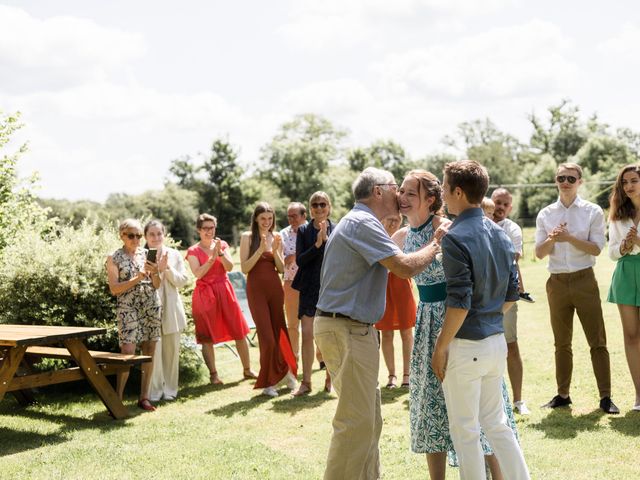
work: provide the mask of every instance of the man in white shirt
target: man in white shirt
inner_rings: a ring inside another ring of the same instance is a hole
[[[285,268],[283,276],[283,284],[285,304],[285,311],[288,331],[294,353],[299,359],[299,325],[298,310],[299,294],[298,290],[293,289],[291,285],[297,271],[298,267],[296,263],[296,249],[297,231],[300,226],[306,222],[306,208],[301,202],[292,202],[288,205],[287,212],[287,217],[289,225],[280,232],[282,240]]]
[[[526,404],[522,399],[523,365],[517,340],[517,315],[518,307],[517,302],[504,315],[503,319],[505,339],[508,347],[507,362],[507,368],[513,393],[513,407],[516,412],[527,416],[530,412]],[[512,195],[506,188],[498,188],[492,193],[491,198],[495,205],[493,219],[507,234],[515,246],[515,260],[517,264],[522,255],[523,249],[523,239],[522,230],[518,224],[507,218],[512,209]],[[524,294],[524,287],[519,267],[518,270],[519,283],[518,288],[521,299]]]
[[[576,194],[582,182],[582,168],[574,163],[564,163],[558,167],[555,180],[559,191],[559,200],[539,212],[536,221],[536,256],[541,259],[549,255],[548,269],[550,273],[546,286],[555,345],[556,380],[558,393],[545,407],[554,408],[572,404],[569,394],[572,371],[572,351],[573,315],[576,310],[589,345],[592,364],[600,395],[600,408],[606,413],[619,414],[619,409],[611,400],[610,360],[606,344],[606,335],[601,306],[599,289],[593,270],[596,256],[600,254],[605,242],[605,224],[603,210],[597,205],[582,199]]]

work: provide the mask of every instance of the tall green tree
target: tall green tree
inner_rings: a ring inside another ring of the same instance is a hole
[[[485,166],[489,172],[491,184],[510,184],[517,183],[520,169],[519,160],[524,147],[515,137],[499,130],[495,124],[489,119],[461,123],[458,127],[456,136],[446,137],[444,143],[464,153],[467,158],[475,160]]]
[[[26,144],[21,145],[14,151],[7,151],[13,136],[22,125],[19,120],[20,114],[6,115],[0,109],[0,252],[13,240],[18,232],[24,229],[30,229],[37,235],[53,226],[46,221],[46,210],[37,203],[34,189],[37,178],[35,174],[30,179],[23,180],[18,177],[17,166],[20,155],[27,151]]]
[[[368,147],[352,149],[347,155],[347,159],[350,169],[355,172],[360,172],[365,168],[370,166],[384,169],[389,171],[393,174],[397,181],[401,181],[404,176],[412,167],[411,159],[401,145],[391,140],[378,140]]]
[[[185,157],[173,161],[169,171],[177,180],[177,184],[181,187],[196,193],[198,197],[198,210],[202,213],[211,213],[218,218],[217,234],[228,241],[232,241],[237,226],[245,222],[245,213],[247,205],[254,203],[256,199],[246,193],[243,187],[243,178],[244,171],[237,161],[238,155],[237,151],[226,139],[215,139],[208,157],[201,156],[198,160],[194,161],[191,157]]]
[[[269,144],[265,145],[261,151],[261,159],[267,164],[260,173],[267,179],[277,186],[282,196],[295,201],[305,201],[314,191],[326,189],[326,183],[325,176],[329,168],[330,163],[340,161],[342,154],[342,142],[347,135],[346,131],[333,126],[330,121],[318,115],[312,114],[297,115],[293,120],[282,125],[276,135]]]

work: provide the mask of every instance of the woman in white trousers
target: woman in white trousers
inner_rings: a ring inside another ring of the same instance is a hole
[[[161,279],[161,285],[158,291],[160,296],[162,307],[162,333],[161,338],[156,344],[155,358],[151,382],[150,399],[154,401],[165,400],[175,400],[178,391],[180,340],[182,330],[186,327],[186,317],[179,289],[183,287],[188,283],[189,279],[183,258],[177,250],[167,247],[163,244],[166,232],[163,224],[157,220],[152,220],[145,225],[144,232],[147,248],[157,248],[158,267]]]

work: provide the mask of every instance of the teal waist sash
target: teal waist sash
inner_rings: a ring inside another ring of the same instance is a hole
[[[417,285],[420,299],[421,302],[431,303],[435,302],[444,301],[446,298],[446,282],[430,285]]]
[[[640,263],[640,254],[636,254],[634,255],[625,255],[619,258],[617,262],[623,262]]]

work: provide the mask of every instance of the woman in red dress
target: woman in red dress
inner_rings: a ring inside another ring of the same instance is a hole
[[[215,236],[217,218],[208,214],[202,214],[197,218],[196,227],[201,241],[188,249],[186,257],[192,272],[197,278],[192,298],[192,312],[195,324],[196,340],[202,347],[203,356],[210,373],[210,382],[215,385],[223,383],[218,376],[215,364],[214,344],[234,340],[243,366],[243,375],[245,379],[253,379],[258,377],[251,369],[248,344],[246,336],[250,331],[226,272],[233,270],[233,262],[228,249],[228,244]]]
[[[285,270],[280,235],[273,233],[275,218],[274,210],[269,204],[262,202],[255,207],[251,221],[251,231],[242,233],[240,248],[241,269],[247,276],[247,295],[249,307],[257,330],[260,354],[260,371],[254,388],[263,388],[263,394],[273,397],[278,395],[276,387],[284,378],[291,391],[297,387],[296,377],[297,371],[296,362],[288,334],[284,313],[284,294],[282,284],[278,272]]]
[[[381,348],[388,371],[388,379],[387,388],[395,388],[397,379],[395,368],[394,345],[394,330],[399,330],[402,342],[403,374],[402,387],[409,387],[410,356],[413,348],[413,328],[415,324],[417,307],[413,293],[411,279],[402,279],[389,271],[386,294],[386,307],[385,312],[381,320],[374,325],[381,333]],[[400,228],[402,221],[402,215],[386,217],[382,222],[388,234],[392,236]]]

